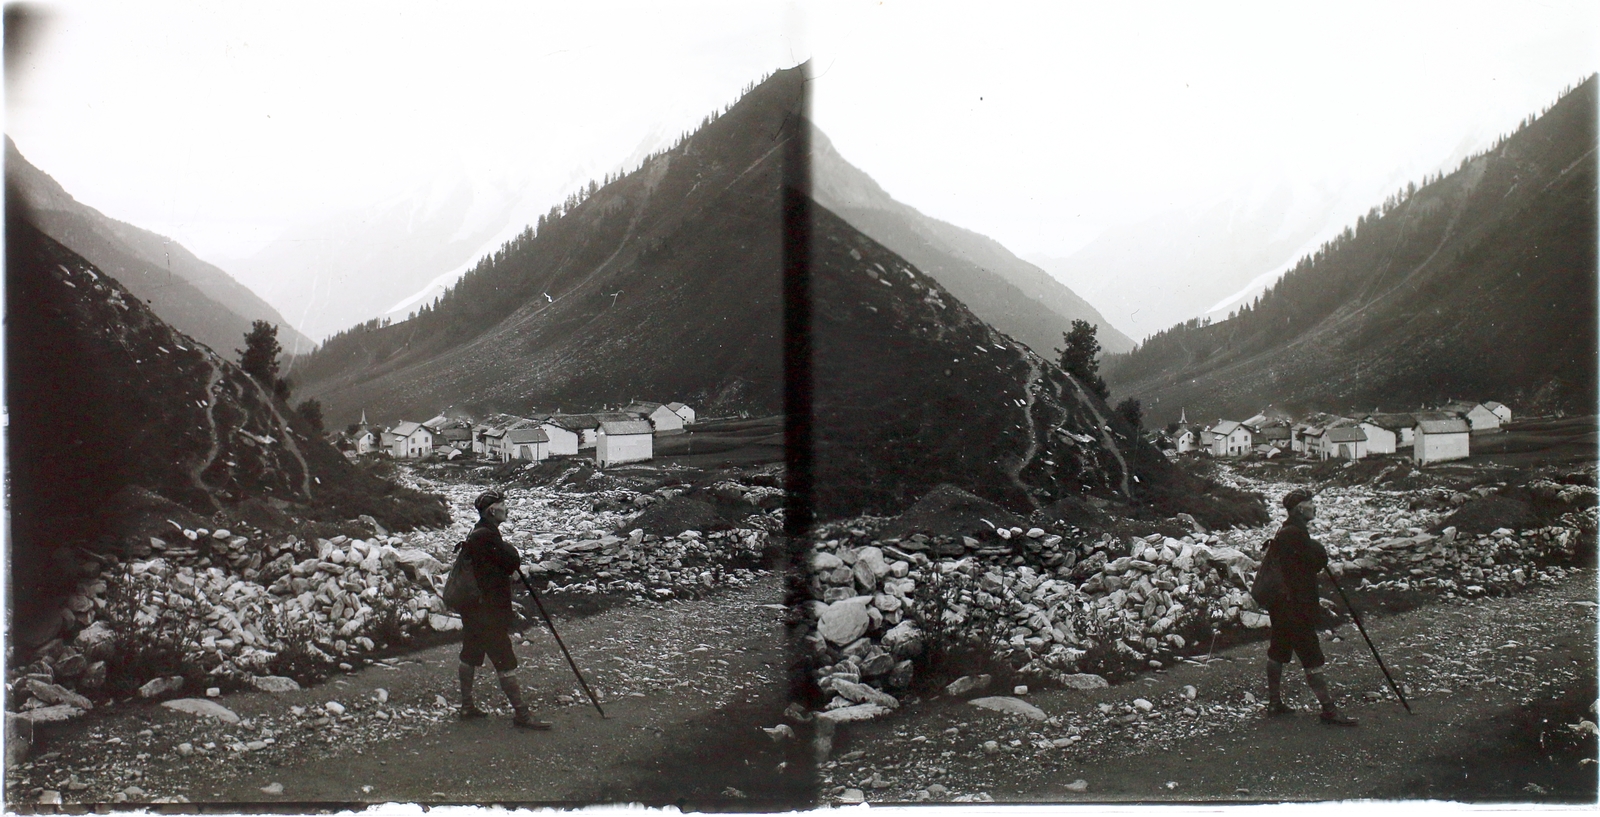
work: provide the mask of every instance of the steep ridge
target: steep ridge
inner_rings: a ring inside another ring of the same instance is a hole
[[[1131,354],[1107,357],[1102,370],[1116,395],[1140,397],[1152,421],[1174,421],[1183,407],[1190,416],[1246,416],[1268,403],[1292,410],[1402,408],[1459,397],[1500,400],[1527,414],[1556,410],[1591,413],[1596,399],[1596,79],[1592,76],[1489,151],[1465,161],[1459,169],[1392,198],[1289,272],[1258,301],[1227,320],[1209,325],[1192,321],[1156,334]]]
[[[32,224],[119,281],[167,322],[225,356],[231,356],[254,320],[264,320],[279,326],[279,341],[287,351],[308,351],[315,345],[291,326],[274,308],[219,268],[202,261],[178,243],[157,234],[108,217],[74,199],[54,179],[27,162],[11,139],[6,137],[6,185],[18,204],[27,206]]]
[[[1063,498],[1090,494],[1127,499],[1129,491],[1169,476],[1125,425],[1100,401],[1048,360],[982,321],[943,285],[824,207],[815,205],[809,285],[812,306],[813,508],[819,520],[861,513],[898,514],[939,483],[950,483],[1023,513]]]
[[[1083,319],[1099,327],[1098,338],[1107,352],[1123,352],[1132,349],[1133,341],[1114,327],[1093,307],[1048,273],[1017,257],[993,239],[927,216],[889,196],[873,179],[841,157],[824,134],[812,128],[812,188],[816,201],[934,278],[971,309],[980,318],[1049,358],[1074,319]]]
[[[9,508],[13,607],[25,617],[35,607],[54,613],[48,602],[75,578],[80,550],[118,560],[146,545],[136,531],[154,521],[170,536],[163,519],[210,516],[248,501],[265,501],[304,519],[336,521],[367,514],[394,528],[449,521],[443,506],[358,470],[234,364],[167,324],[122,284],[24,220],[19,208],[8,209],[6,261]]]
[[[799,68],[777,72],[721,115],[628,175],[591,188],[584,198],[542,220],[466,274],[456,286],[412,319],[386,326],[374,321],[341,333],[295,366],[302,394],[319,397],[333,423],[352,421],[363,408],[376,422],[427,416],[448,405],[483,411],[592,406],[638,399],[681,400],[713,413],[744,409],[774,414],[782,409],[782,217],[779,198],[785,144],[798,126],[803,80]]]

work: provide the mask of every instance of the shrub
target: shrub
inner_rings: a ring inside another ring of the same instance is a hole
[[[104,619],[113,632],[106,655],[107,669],[105,691],[112,696],[132,695],[140,686],[158,677],[182,676],[190,686],[206,682],[206,671],[192,651],[202,638],[203,620],[194,613],[192,601],[176,594],[167,594],[163,604],[154,604],[151,594],[153,586],[125,573],[108,582]]]

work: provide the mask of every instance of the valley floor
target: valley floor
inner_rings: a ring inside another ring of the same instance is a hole
[[[493,710],[489,719],[462,723],[455,718],[457,645],[443,645],[378,663],[309,689],[282,694],[236,693],[216,700],[244,719],[235,725],[142,702],[103,707],[78,720],[39,727],[33,760],[10,779],[6,797],[11,808],[39,802],[44,790],[59,792],[67,803],[180,799],[193,803],[534,803],[636,802],[751,803],[767,808],[803,807],[813,790],[806,763],[784,755],[800,750],[796,741],[774,742],[757,728],[779,723],[789,695],[782,578],[766,572],[758,584],[691,601],[623,605],[557,626],[609,716],[602,720],[582,693],[543,626],[528,629],[518,647],[521,679],[540,715],[556,725],[549,733],[512,729],[510,713],[488,667],[480,671],[476,689],[480,705]],[[211,751],[184,756],[180,743]],[[345,707],[342,715],[329,712],[330,701]]]
[[[1264,643],[1249,643],[1147,675],[1135,682],[1093,691],[1053,689],[1024,697],[1051,717],[1047,723],[981,709],[947,696],[907,702],[900,712],[881,720],[841,727],[832,759],[819,770],[823,796],[839,801],[869,801],[1142,802],[1262,802],[1364,798],[1593,803],[1596,798],[1596,583],[1594,570],[1585,570],[1508,598],[1457,600],[1366,621],[1368,631],[1409,698],[1413,715],[1400,707],[1354,626],[1339,627],[1334,640],[1324,639],[1335,694],[1361,724],[1354,728],[1325,727],[1317,721],[1314,700],[1292,665],[1285,674],[1285,697],[1306,711],[1278,718],[1265,718]]]

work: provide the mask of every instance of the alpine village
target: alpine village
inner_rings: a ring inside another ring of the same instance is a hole
[[[358,808],[380,803],[643,804],[762,812],[868,802],[1264,802],[1354,798],[1594,802],[1596,752],[1596,78],[1583,79],[1486,150],[1405,187],[1309,254],[1226,320],[1192,319],[1135,342],[1060,281],[991,240],[897,202],[803,115],[807,64],[770,74],[668,146],[582,187],[401,318],[374,317],[311,343],[274,307],[176,243],[80,203],[8,138],[6,256],[10,569],[6,679],[6,805],[21,812],[129,807]],[[1359,728],[1322,730],[1297,668],[1284,675],[1284,697],[1304,714],[1268,719],[1263,664],[1271,622],[1249,589],[1295,489],[1317,491],[1309,534],[1328,551],[1317,629],[1333,694]],[[479,720],[458,718],[463,619],[441,596],[489,488],[503,493],[502,537],[521,557],[512,640],[526,704],[552,729],[516,730],[490,670],[477,674]],[[783,275],[796,229],[806,243],[806,323],[796,325]],[[802,207],[784,174],[809,167]]]

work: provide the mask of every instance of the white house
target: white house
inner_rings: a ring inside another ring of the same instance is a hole
[[[654,430],[648,421],[641,419],[609,420],[601,423],[597,435],[595,461],[600,467],[631,462],[652,460]]]
[[[549,420],[578,435],[578,448],[582,450],[596,448],[597,438],[600,422],[600,418],[593,414],[569,414],[567,415],[552,415]]]
[[[664,405],[657,403],[640,401],[625,407],[624,412],[630,414],[634,414],[644,418],[650,422],[656,434],[661,435],[683,433],[684,421],[682,417]]]
[[[1496,415],[1502,425],[1511,423],[1512,418],[1512,412],[1510,408],[1500,403],[1493,401],[1485,401],[1482,405]]]
[[[1460,418],[1420,420],[1417,427],[1413,455],[1414,462],[1419,465],[1464,458],[1469,455],[1471,427],[1467,420]]]
[[[367,427],[363,424],[350,439],[351,449],[357,456],[380,450],[382,445],[381,436],[381,430]]]
[[[568,427],[563,417],[553,416],[543,421],[540,427],[548,437],[548,456],[574,456],[578,453],[581,436],[580,431]]]
[[[1171,436],[1177,453],[1186,453],[1199,450],[1200,446],[1198,436],[1193,428],[1181,425]]]
[[[1240,423],[1233,421],[1222,420],[1202,432],[1202,446],[1214,456],[1243,456],[1251,451],[1251,434],[1249,429]]]
[[[1358,426],[1366,436],[1367,453],[1375,455],[1396,453],[1397,445],[1397,436],[1395,432],[1374,423],[1367,419],[1363,419]]]
[[[1441,411],[1459,415],[1468,421],[1472,432],[1478,432],[1498,430],[1501,422],[1497,414],[1482,404],[1460,401],[1445,404]]]
[[[682,403],[674,401],[665,404],[666,408],[677,414],[682,420],[684,425],[692,425],[695,421],[696,417],[696,413],[693,408]]]
[[[505,432],[502,459],[508,461],[513,459],[540,462],[547,458],[549,438],[543,428],[520,428]]]
[[[1363,459],[1367,453],[1367,438],[1360,426],[1342,426],[1328,429],[1321,437],[1320,457],[1325,460],[1334,457],[1353,460]]]
[[[389,445],[389,453],[396,458],[420,458],[432,452],[434,443],[432,432],[422,424],[413,422],[402,422],[393,429],[385,434],[385,440]]]
[[[1412,414],[1392,414],[1373,413],[1365,416],[1362,420],[1363,428],[1369,432],[1369,452],[1374,453],[1394,453],[1401,448],[1408,448],[1414,445],[1415,432],[1419,416]],[[1393,451],[1380,451],[1374,440],[1374,428],[1388,432],[1394,438]]]

